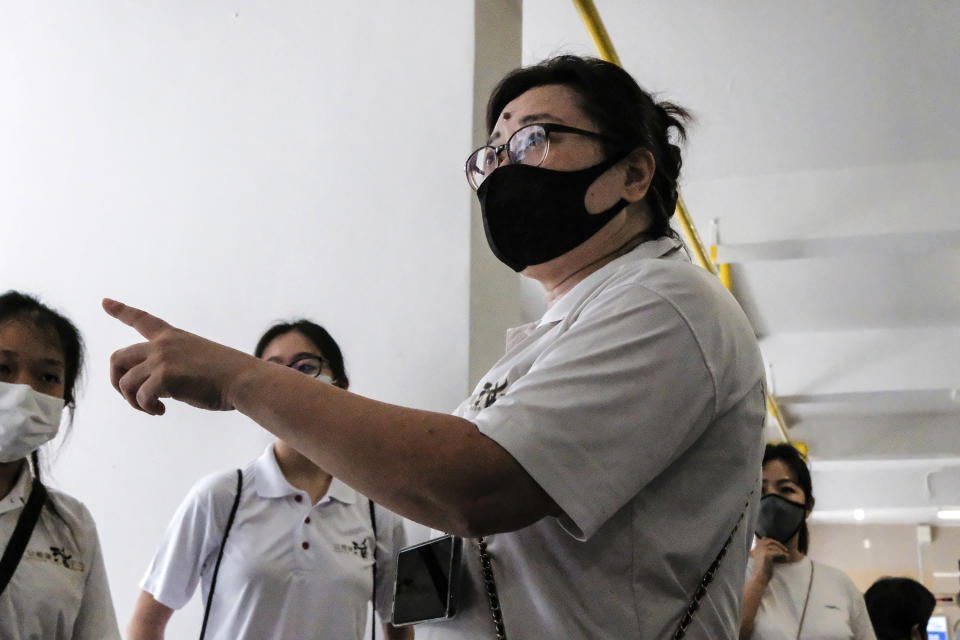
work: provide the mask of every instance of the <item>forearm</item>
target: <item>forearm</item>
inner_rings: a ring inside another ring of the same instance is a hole
[[[164,640],[166,626],[174,610],[155,600],[151,594],[142,590],[135,605],[133,614],[127,628],[127,640]]]
[[[753,633],[755,621],[763,594],[767,586],[768,582],[757,576],[752,576],[746,581],[742,611],[740,632],[739,636],[740,640],[749,640]]]
[[[437,529],[461,535],[475,535],[520,528],[558,509],[526,472],[503,448],[481,433],[472,422],[451,415],[406,408],[375,401],[311,379],[289,369],[250,358],[231,387],[229,403],[314,461],[320,467],[396,513]]]

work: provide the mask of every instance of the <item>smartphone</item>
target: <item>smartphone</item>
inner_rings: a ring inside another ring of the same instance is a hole
[[[392,618],[393,626],[403,626],[452,618],[456,614],[457,586],[462,558],[462,539],[451,535],[445,536],[401,549],[398,554]]]

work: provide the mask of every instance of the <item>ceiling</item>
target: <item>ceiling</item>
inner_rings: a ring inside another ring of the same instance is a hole
[[[960,3],[929,1],[905,3],[743,0],[708,3],[697,0],[596,0],[596,6],[624,66],[649,90],[691,109],[696,117],[685,153],[682,193],[704,242],[718,244],[718,260],[731,264],[733,289],[756,329],[768,368],[769,384],[783,409],[791,438],[809,446],[819,520],[950,524],[937,518],[938,509],[960,506],[960,217],[955,210],[960,174]],[[593,44],[572,2],[523,0],[524,63],[563,52],[595,55]],[[778,438],[776,429],[768,426],[769,439]]]

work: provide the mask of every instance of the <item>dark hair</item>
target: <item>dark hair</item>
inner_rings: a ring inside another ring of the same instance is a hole
[[[57,337],[64,361],[64,400],[70,416],[67,429],[72,425],[79,379],[81,375],[84,358],[84,345],[78,329],[71,321],[61,314],[40,302],[37,297],[12,290],[0,295],[0,324],[10,321],[24,320],[30,322],[39,329],[52,331]],[[39,455],[35,450],[31,455],[35,476],[40,477]]]
[[[805,496],[805,505],[808,510],[813,508],[812,480],[808,467],[801,453],[792,445],[788,443],[766,444],[762,461],[762,467],[772,460],[779,460],[787,466],[796,478],[797,483],[803,491]],[[798,550],[806,556],[809,546],[809,531],[805,519],[800,528],[798,542]]]
[[[903,577],[883,577],[876,581],[864,594],[865,603],[878,640],[899,640],[909,638],[913,627],[918,626],[922,636],[926,638],[926,627],[937,601],[929,590],[917,581]]]
[[[345,389],[349,386],[349,382],[345,367],[343,356],[337,343],[323,327],[305,319],[301,319],[290,322],[283,322],[274,325],[267,330],[258,341],[254,353],[256,357],[260,358],[269,343],[278,336],[294,331],[300,333],[314,344],[319,349],[320,354],[329,365],[333,373],[333,384]]]
[[[486,121],[488,134],[492,132],[501,113],[509,102],[532,88],[553,84],[569,87],[579,96],[579,108],[599,126],[601,133],[611,139],[604,144],[607,157],[628,153],[639,147],[647,149],[653,155],[656,166],[646,200],[654,221],[648,232],[655,237],[674,235],[669,223],[677,202],[677,184],[682,163],[680,148],[670,140],[671,131],[675,132],[677,142],[684,140],[686,133],[684,122],[691,120],[690,114],[680,106],[667,102],[658,102],[618,65],[594,58],[565,55],[548,59],[534,66],[516,69],[503,78],[493,91],[487,104]]]

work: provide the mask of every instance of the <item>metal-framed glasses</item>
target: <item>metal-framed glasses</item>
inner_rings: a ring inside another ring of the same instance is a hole
[[[304,355],[297,358],[292,362],[286,366],[306,375],[316,378],[321,375],[325,360],[319,356],[309,355]]]
[[[592,138],[605,140],[609,138],[599,133],[553,123],[535,123],[522,127],[514,132],[504,144],[496,146],[486,145],[474,151],[468,158],[465,164],[466,178],[472,189],[477,190],[482,183],[500,164],[500,154],[504,152],[511,163],[538,166],[544,162],[549,150],[551,133],[570,133]]]

